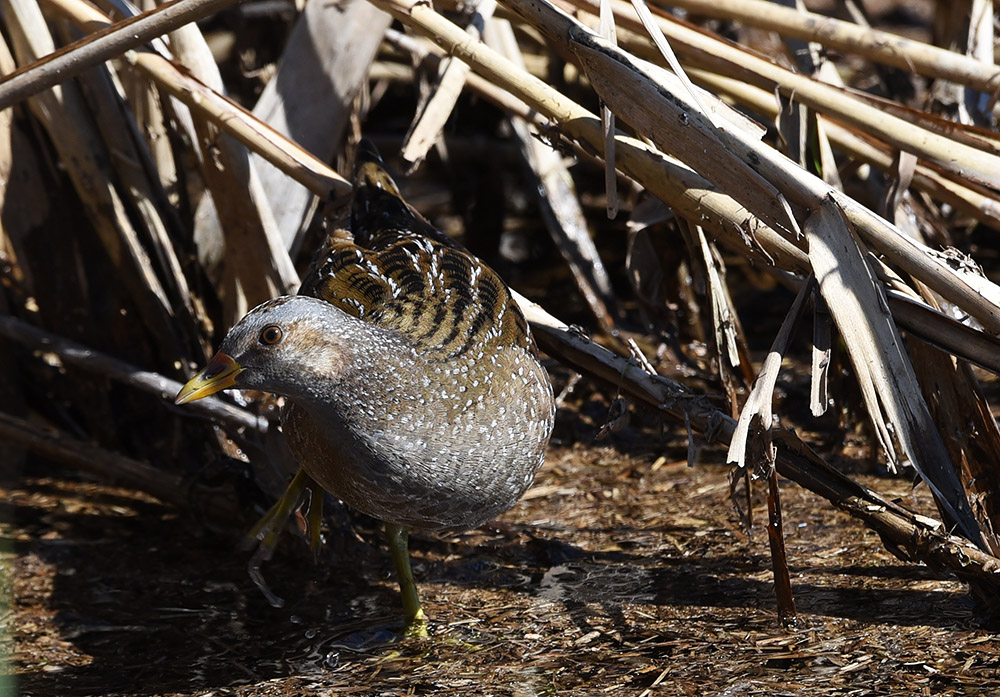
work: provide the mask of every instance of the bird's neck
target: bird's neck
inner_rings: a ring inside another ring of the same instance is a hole
[[[425,359],[394,331],[345,315],[337,320],[336,326],[328,327],[324,334],[324,345],[318,345],[307,351],[303,360],[301,381],[288,396],[313,413],[332,415],[334,411],[344,411],[345,415],[371,404],[376,404],[399,386],[411,384],[424,373]]]

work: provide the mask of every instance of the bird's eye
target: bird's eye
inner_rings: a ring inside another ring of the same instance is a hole
[[[262,330],[259,337],[260,343],[267,345],[274,345],[281,341],[283,337],[283,333],[280,327],[275,325],[271,325]]]

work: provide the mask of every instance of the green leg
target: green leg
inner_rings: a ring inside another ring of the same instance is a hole
[[[417,637],[426,638],[428,633],[426,616],[420,604],[417,588],[413,576],[408,549],[408,532],[406,528],[398,525],[385,523],[385,531],[393,560],[402,597],[403,607],[406,624],[404,632],[407,637]]]
[[[265,561],[270,559],[277,544],[278,539],[288,520],[300,504],[304,489],[310,489],[310,501],[307,522],[310,548],[317,556],[321,545],[320,534],[320,523],[322,516],[323,491],[306,473],[304,469],[300,469],[291,482],[283,495],[261,519],[245,537],[245,546],[252,547],[255,542],[260,542],[257,558]]]

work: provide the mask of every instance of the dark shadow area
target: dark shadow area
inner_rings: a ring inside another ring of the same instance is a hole
[[[251,553],[239,550],[239,530],[230,537],[203,531],[162,505],[101,493],[79,503],[43,481],[23,488],[37,498],[58,497],[59,502],[52,511],[24,505],[14,507],[19,529],[39,533],[33,540],[16,542],[20,556],[37,557],[46,577],[37,580],[43,585],[52,584],[49,605],[59,637],[90,658],[87,664],[50,671],[37,670],[19,675],[20,689],[23,695],[98,694],[109,692],[154,693],[243,684],[306,671],[301,655],[309,628],[318,626],[347,627],[361,617],[372,624],[396,622],[395,588],[370,579],[389,572],[388,558],[380,561],[377,547],[364,556],[362,544],[339,545],[350,552],[333,565],[314,566],[301,551],[302,544],[290,535],[263,573],[286,603],[282,609],[272,608],[249,578],[246,566]],[[379,611],[357,607],[354,599],[374,595]],[[109,508],[120,511],[118,515],[97,512]],[[320,659],[313,670],[324,669]]]

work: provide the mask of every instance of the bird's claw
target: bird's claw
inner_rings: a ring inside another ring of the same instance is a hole
[[[429,637],[428,622],[425,614],[422,608],[418,608],[413,617],[408,618],[403,633],[403,637],[408,639],[412,638],[425,639]]]

